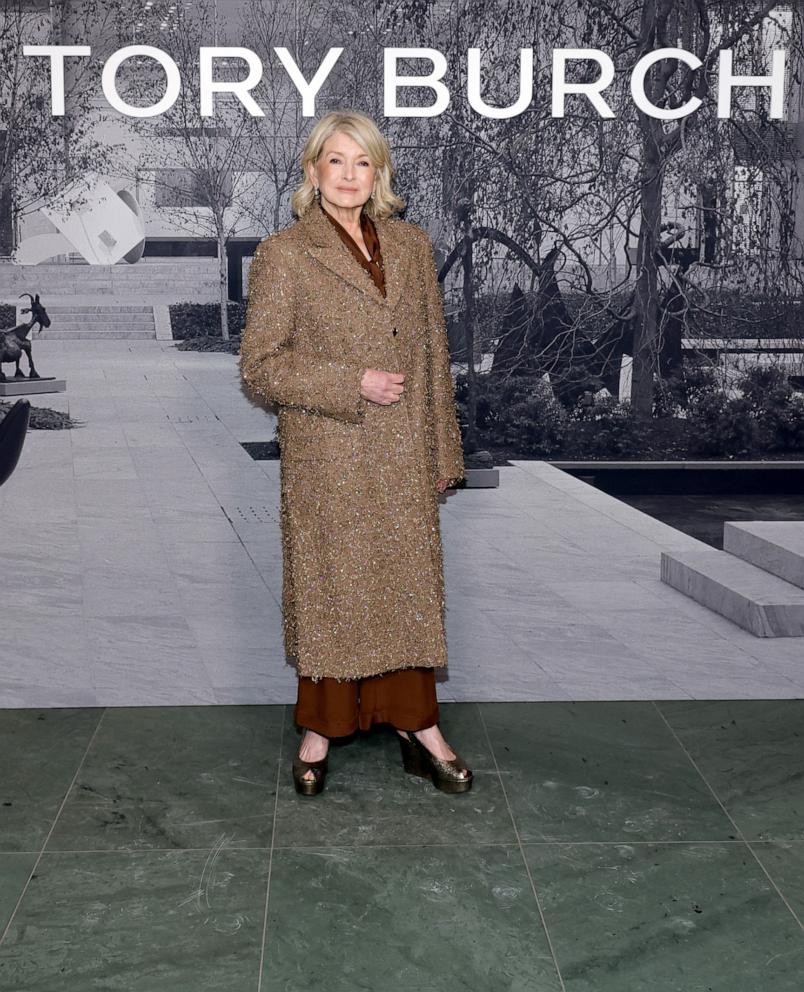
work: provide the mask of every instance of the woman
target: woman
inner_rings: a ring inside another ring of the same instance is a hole
[[[388,144],[370,118],[357,112],[332,112],[323,117],[312,130],[301,157],[304,180],[291,199],[298,222],[262,240],[251,263],[246,324],[241,341],[241,377],[253,391],[277,404],[281,455],[282,603],[285,650],[296,662],[299,679],[294,721],[306,730],[292,769],[297,792],[316,795],[325,784],[329,740],[386,721],[398,730],[405,771],[428,777],[443,791],[462,792],[471,788],[472,772],[444,740],[439,728],[434,669],[447,664],[442,550],[437,495],[465,475],[443,311],[431,243],[423,229],[391,215],[405,205],[391,190],[393,171]]]

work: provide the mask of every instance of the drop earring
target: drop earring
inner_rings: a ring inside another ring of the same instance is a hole
[[[315,195],[316,201],[320,203],[320,189],[317,185],[315,188]]]

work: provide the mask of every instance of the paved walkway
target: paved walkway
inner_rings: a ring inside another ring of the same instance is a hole
[[[284,660],[281,637],[278,461],[255,463],[238,442],[272,439],[275,419],[244,396],[232,355],[185,353],[163,341],[35,342],[35,361],[42,374],[67,378],[67,393],[36,398],[35,403],[67,410],[86,425],[71,431],[30,431],[19,469],[0,492],[4,605],[0,663],[0,707],[116,706],[291,702],[295,697],[295,671]],[[455,491],[442,504],[450,668],[438,691],[442,701],[638,699],[799,698],[804,689],[801,639],[758,639],[659,582],[659,552],[696,546],[698,542],[541,461],[519,461],[500,469],[499,489]]]

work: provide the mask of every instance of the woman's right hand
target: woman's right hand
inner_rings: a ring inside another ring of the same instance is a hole
[[[379,404],[388,405],[398,401],[403,393],[405,375],[401,373],[395,373],[374,369],[366,369],[361,380],[360,387],[361,396],[366,399]]]

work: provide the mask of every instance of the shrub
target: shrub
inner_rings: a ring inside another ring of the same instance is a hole
[[[510,406],[509,432],[513,443],[517,444],[524,454],[539,456],[548,456],[560,450],[563,444],[567,430],[568,416],[561,404],[555,399],[548,385],[525,394]]]
[[[765,451],[798,451],[804,448],[804,397],[795,393],[785,371],[775,366],[758,366],[746,370],[738,381],[738,385],[748,406],[756,420],[761,448]]]
[[[221,337],[220,322],[220,305],[216,303],[179,303],[170,305],[170,316],[173,335],[174,339],[186,340],[203,337]],[[245,319],[245,303],[230,302],[228,306],[228,319],[230,336],[240,335]]]
[[[39,407],[32,404],[30,408],[28,430],[54,430],[71,429],[78,426],[82,423],[70,417],[69,413],[44,407]],[[5,401],[0,399],[0,420],[1,422],[17,400]]]
[[[681,416],[695,396],[705,391],[718,390],[717,373],[714,367],[707,360],[697,361],[687,359],[679,372],[665,378],[656,377],[655,384],[653,414],[657,418]]]
[[[484,444],[509,448],[526,455],[541,457],[554,453],[562,448],[569,418],[560,403],[554,398],[551,388],[540,379],[521,376],[502,376],[486,374],[477,376],[477,428],[482,435]],[[467,422],[468,385],[466,375],[459,375],[456,384],[456,397],[459,405],[461,422]]]
[[[619,400],[611,396],[600,398],[594,405],[574,407],[571,416],[571,447],[573,456],[579,458],[627,457],[640,453],[640,427],[631,417],[630,402]]]
[[[753,415],[749,404],[745,398],[732,398],[719,390],[711,391],[699,390],[691,400],[688,412],[690,422],[690,454],[714,457],[749,457],[756,453],[759,443],[759,431],[756,419]]]

